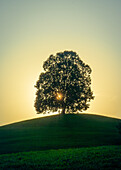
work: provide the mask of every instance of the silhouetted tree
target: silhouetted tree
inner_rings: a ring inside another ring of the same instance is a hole
[[[89,103],[91,99],[94,99],[93,93],[90,86],[91,84],[91,80],[90,76],[91,72],[91,68],[80,59],[76,52],[70,51],[66,51],[58,53],[54,56],[55,55],[50,55],[48,59],[44,62],[43,66],[44,72],[40,73],[39,79],[36,83],[35,87],[37,88],[35,104],[34,106],[35,106],[37,113],[42,113],[46,111],[52,111],[54,112],[60,110],[62,114],[80,111],[80,112],[89,108]]]

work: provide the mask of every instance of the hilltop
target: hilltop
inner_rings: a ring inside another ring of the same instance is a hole
[[[89,147],[95,146],[118,145],[120,144],[120,135],[117,128],[120,119],[118,119],[102,116],[86,114],[68,114],[66,115],[58,115],[47,117],[33,119],[20,122],[0,127],[0,154],[7,153],[21,152],[30,151],[36,151],[52,149],[70,148]]]

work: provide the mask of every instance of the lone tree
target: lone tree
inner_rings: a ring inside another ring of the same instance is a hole
[[[65,51],[63,52],[58,53],[54,56],[55,55],[50,55],[48,59],[44,62],[43,66],[44,72],[40,73],[39,79],[36,83],[35,87],[37,88],[36,96],[35,105],[34,105],[37,112],[38,113],[42,113],[46,111],[50,111],[54,112],[59,110],[63,114],[71,112],[80,112],[89,108],[89,103],[91,99],[94,99],[93,93],[90,86],[91,84],[91,80],[90,76],[91,72],[91,68],[80,59],[76,52],[70,51]]]

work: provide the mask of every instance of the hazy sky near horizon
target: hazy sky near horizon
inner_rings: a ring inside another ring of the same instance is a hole
[[[34,107],[35,91],[34,86],[42,69],[43,62],[47,59],[49,55],[66,50],[72,50],[78,53],[81,58],[85,63],[89,64],[92,69],[92,90],[94,91],[95,99],[90,103],[90,107],[86,112],[121,118],[121,0],[0,0],[0,77],[1,81],[0,86],[0,125],[7,124],[13,122],[41,116],[36,114]]]

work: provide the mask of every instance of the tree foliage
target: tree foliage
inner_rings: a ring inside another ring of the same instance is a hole
[[[39,79],[36,83],[35,87],[37,88],[35,104],[34,106],[35,106],[37,113],[42,113],[47,111],[51,111],[54,112],[60,110],[61,110],[63,114],[71,112],[75,112],[79,111],[80,112],[89,108],[89,103],[91,99],[94,99],[93,93],[91,90],[91,80],[90,76],[91,72],[91,68],[80,59],[76,52],[70,51],[66,51],[58,53],[54,56],[55,55],[50,55],[48,59],[44,62],[43,66],[44,72],[40,73]]]

